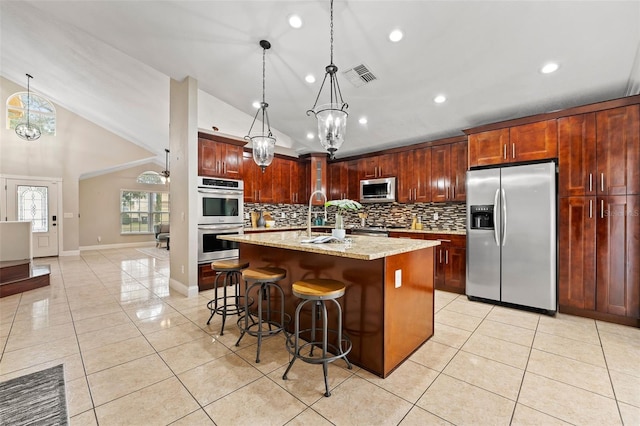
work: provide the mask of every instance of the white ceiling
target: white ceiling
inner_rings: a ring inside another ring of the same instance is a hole
[[[350,113],[345,145],[337,152],[338,157],[461,134],[463,128],[640,93],[640,1],[386,1],[334,0],[334,62],[340,69],[339,82]],[[0,1],[1,37],[1,76],[26,86],[25,72],[34,76],[30,87],[58,104],[135,143],[158,153],[158,162],[164,163],[164,148],[168,146],[169,78],[180,80],[190,76],[198,80],[200,89],[254,117],[252,102],[261,98],[262,50],[258,41],[265,38],[273,44],[266,57],[266,91],[271,126],[292,138],[297,153],[322,151],[319,142],[306,140],[306,133],[315,131],[315,119],[306,115],[316,98],[329,57],[329,1],[125,1]],[[378,79],[357,89],[340,72],[364,63]],[[406,37],[399,43],[391,43],[386,36],[393,28],[402,28]],[[294,12],[301,16],[305,26],[296,30],[288,26],[287,17]],[[540,74],[540,66],[556,60],[561,68],[552,75]],[[200,127],[218,126],[224,134],[226,125],[213,118]],[[449,99],[443,104],[435,104],[432,99],[442,93]],[[307,84],[303,78],[313,72],[317,83]],[[359,125],[360,116],[367,116],[368,125]]]

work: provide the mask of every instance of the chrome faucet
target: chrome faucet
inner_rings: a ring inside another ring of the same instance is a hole
[[[309,199],[308,219],[307,220],[307,236],[311,238],[311,215],[312,203],[313,197],[317,194],[322,195],[326,203],[327,199],[326,195],[323,191],[319,190],[315,190],[311,195]],[[324,223],[326,223],[327,219],[327,215],[326,206],[324,208]]]

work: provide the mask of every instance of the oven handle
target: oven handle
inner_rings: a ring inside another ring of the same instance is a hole
[[[198,229],[201,230],[215,230],[215,231],[219,230],[223,231],[230,230],[236,230],[240,232],[244,230],[243,226],[233,225],[227,225],[229,226],[221,225],[198,225]]]
[[[243,190],[221,189],[210,189],[198,187],[197,191],[202,194],[211,195],[209,194],[218,195],[239,195],[243,194]]]

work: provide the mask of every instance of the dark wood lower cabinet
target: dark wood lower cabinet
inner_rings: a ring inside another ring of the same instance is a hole
[[[214,285],[215,278],[217,274],[212,268],[210,263],[198,265],[198,285],[199,291],[203,291],[215,288]]]

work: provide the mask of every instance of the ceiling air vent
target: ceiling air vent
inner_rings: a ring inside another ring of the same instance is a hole
[[[356,87],[360,87],[377,79],[377,77],[368,69],[366,65],[360,64],[348,70],[343,73],[348,80]]]

